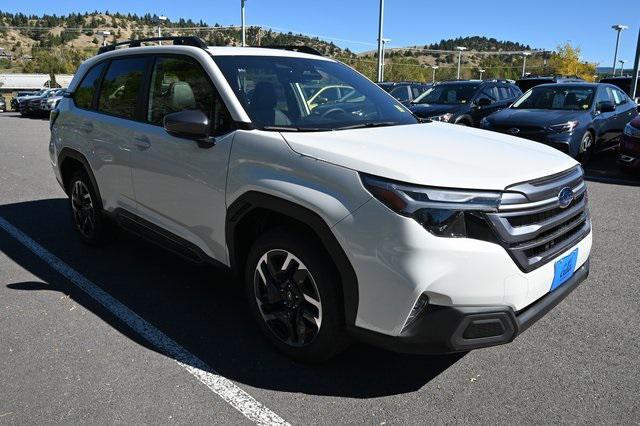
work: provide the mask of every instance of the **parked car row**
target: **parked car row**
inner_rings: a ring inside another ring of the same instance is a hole
[[[406,106],[407,106],[433,85],[431,84],[412,81],[403,81],[401,82],[386,82],[378,83],[378,85]]]
[[[500,80],[464,80],[448,81],[436,84],[410,103],[409,108],[417,117],[480,128],[509,134],[549,145],[585,163],[589,161],[594,152],[617,146],[626,127],[627,141],[637,137],[634,126],[629,124],[638,114],[638,106],[620,87],[604,83],[588,83],[578,78],[534,77],[513,82]],[[627,155],[619,162],[628,169],[637,164],[638,154]],[[521,89],[526,89],[526,93],[522,93]]]
[[[49,112],[53,110],[62,97],[65,89],[44,89],[42,90],[30,95],[16,97],[17,105],[17,109],[21,114],[22,116],[39,117],[48,116]]]

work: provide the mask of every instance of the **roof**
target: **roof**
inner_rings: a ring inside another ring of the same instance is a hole
[[[285,57],[293,57],[332,61],[332,59],[320,56],[288,50],[273,48],[248,47],[226,46],[209,46],[206,50],[214,56],[262,56]]]

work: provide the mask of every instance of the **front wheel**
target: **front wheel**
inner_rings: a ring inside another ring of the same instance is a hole
[[[281,352],[293,359],[304,362],[321,362],[340,352],[348,343],[344,325],[339,287],[339,276],[327,253],[310,238],[304,238],[304,232],[283,229],[272,230],[257,239],[248,256],[245,274],[245,287],[250,306],[261,329],[270,342]]]
[[[581,140],[579,150],[578,156],[578,160],[585,166],[591,159],[593,154],[594,146],[594,136],[590,131],[586,131]]]

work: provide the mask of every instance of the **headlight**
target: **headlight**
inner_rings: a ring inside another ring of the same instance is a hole
[[[578,126],[579,122],[575,120],[564,123],[549,126],[549,129],[553,131],[558,133],[571,132]]]
[[[441,115],[429,117],[430,120],[446,122],[449,122],[453,115],[452,113],[447,113]]]
[[[630,124],[632,123],[628,123],[625,127],[624,130],[624,134],[629,136],[636,137],[640,137],[640,129],[635,127]]]
[[[482,212],[496,211],[501,199],[501,192],[455,190],[409,185],[373,176],[361,174],[362,183],[372,195],[396,213],[412,218],[434,235],[444,237],[467,237],[472,231],[472,227],[480,221],[484,221],[480,214]]]

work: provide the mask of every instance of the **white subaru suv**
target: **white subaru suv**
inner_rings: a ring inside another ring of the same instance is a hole
[[[81,65],[65,95],[51,115],[50,155],[56,177],[69,196],[73,221],[81,239],[90,245],[105,242],[115,224],[197,262],[210,262],[232,270],[243,286],[260,329],[279,350],[300,361],[319,361],[338,353],[354,338],[397,351],[440,354],[508,343],[562,300],[588,276],[592,238],[583,171],[575,160],[547,146],[511,136],[437,122],[422,122],[386,92],[348,66],[303,47],[264,48],[208,47],[195,37],[174,37],[172,45],[142,46],[139,40],[108,47]]]

